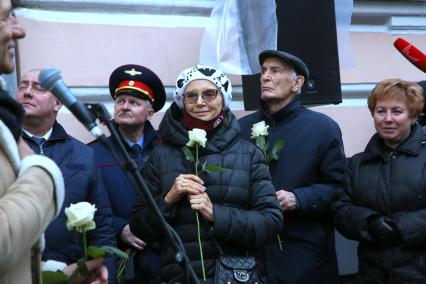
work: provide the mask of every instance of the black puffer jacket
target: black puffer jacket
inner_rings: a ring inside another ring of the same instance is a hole
[[[225,171],[200,174],[214,207],[214,223],[201,222],[201,234],[207,279],[212,279],[215,271],[215,261],[218,256],[218,251],[213,242],[211,236],[216,237],[225,253],[243,255],[248,251],[251,255],[261,256],[264,245],[275,238],[282,224],[282,215],[263,155],[256,146],[239,138],[239,125],[233,114],[229,112],[224,122],[207,141],[205,148],[200,149],[200,162],[224,167]],[[154,149],[143,169],[143,176],[159,207],[168,222],[177,232],[182,240],[186,252],[197,275],[201,280],[201,265],[197,237],[195,213],[190,207],[186,197],[167,209],[162,199],[170,189],[175,179],[179,174],[194,173],[194,166],[184,158],[181,148],[188,142],[188,134],[183,125],[181,112],[174,103],[167,112],[160,126],[160,136],[163,142]],[[146,208],[141,198],[138,197],[130,222],[131,231],[143,240],[148,241],[159,239],[161,243],[161,255],[163,264],[160,278],[164,283],[185,283],[184,272],[179,265],[174,262],[174,254],[168,240],[163,239],[158,222]]]
[[[426,283],[426,144],[426,139],[421,127],[417,125],[412,128],[409,138],[394,150],[387,149],[382,139],[376,134],[371,139],[364,152],[358,154],[351,158],[347,174],[345,189],[334,204],[336,227],[345,237],[360,241],[358,249],[359,269],[358,276],[362,283]],[[375,215],[385,215],[394,219],[400,233],[401,241],[400,245],[386,248],[372,241],[372,236],[368,230],[367,219]]]

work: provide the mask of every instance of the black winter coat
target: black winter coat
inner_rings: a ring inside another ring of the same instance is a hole
[[[351,158],[347,171],[345,187],[338,200],[334,203],[336,227],[347,238],[359,241],[358,252],[359,267],[358,276],[360,283],[426,283],[426,138],[420,126],[416,125],[412,129],[409,138],[394,150],[387,148],[381,138],[376,133],[370,140],[364,152],[357,154]],[[368,229],[367,219],[375,215],[383,215],[393,218],[400,233],[401,243],[392,247],[384,247],[379,243],[373,242],[373,238]]]
[[[282,216],[272,183],[261,151],[251,144],[239,138],[239,126],[233,114],[229,111],[225,120],[207,139],[206,147],[200,149],[200,161],[225,168],[223,172],[200,173],[209,196],[213,204],[214,223],[201,222],[201,234],[207,279],[212,281],[215,270],[215,262],[219,254],[211,236],[215,236],[226,254],[243,255],[247,253],[261,257],[265,244],[275,239],[278,231],[282,224]],[[188,142],[188,132],[183,125],[182,113],[174,103],[166,113],[159,129],[162,143],[154,149],[144,167],[143,175],[162,213],[170,225],[176,230],[182,241],[186,252],[197,275],[201,280],[201,265],[198,245],[195,213],[191,208],[186,197],[170,207],[166,207],[163,199],[179,174],[194,173],[193,163],[187,161],[180,148]],[[163,237],[158,222],[145,206],[143,199],[138,197],[135,207],[135,213],[131,216],[130,225],[132,231],[143,240],[160,240],[162,261],[161,281],[169,283],[185,283],[184,272],[174,260],[174,253],[168,240]]]
[[[332,219],[331,205],[336,192],[340,190],[344,176],[346,159],[344,153],[340,129],[335,121],[323,114],[307,109],[301,105],[300,101],[296,98],[279,111],[271,114],[267,110],[266,104],[262,104],[262,109],[239,120],[242,129],[241,136],[255,144],[255,140],[250,138],[252,125],[263,120],[269,125],[268,143],[273,146],[277,140],[281,139],[285,141],[284,148],[278,153],[279,159],[271,162],[270,169],[273,182],[277,190],[282,189],[293,192],[297,200],[297,209],[284,212],[284,223],[280,233],[283,244],[282,252],[276,241],[266,248],[267,271],[269,283],[286,284],[328,284],[337,283],[338,279],[337,260],[335,251],[334,230]]]

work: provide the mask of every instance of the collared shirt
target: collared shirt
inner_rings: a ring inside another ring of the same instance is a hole
[[[23,128],[23,132],[27,134],[29,137],[44,138],[46,140],[48,140],[52,133],[53,129],[54,128],[50,128],[46,134],[40,137],[41,136],[34,135],[30,132],[24,129]]]
[[[34,135],[30,132],[24,129],[23,130],[24,133],[30,137],[31,137],[32,140],[36,142],[39,147],[39,153],[40,155],[44,155],[44,151],[43,146],[44,142],[48,140],[52,134],[53,128],[50,128],[45,135],[41,136],[41,137]],[[41,138],[42,139],[44,139],[44,141],[40,143]]]
[[[130,140],[124,139],[126,143],[131,147],[129,148],[135,149],[134,145],[139,145],[140,148],[139,153],[135,153],[138,154],[140,154],[142,152],[144,141],[144,135],[142,135],[140,139],[139,138],[137,142],[136,140],[136,143],[131,142]]]

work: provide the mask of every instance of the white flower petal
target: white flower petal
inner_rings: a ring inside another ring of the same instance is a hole
[[[67,217],[67,221],[66,225],[68,230],[72,230],[72,228],[76,228],[78,232],[80,227],[81,228],[97,226],[93,220],[96,209],[95,205],[91,204],[87,202],[80,202],[76,204],[71,204],[69,207],[65,208],[65,213]]]
[[[206,135],[207,135],[206,131],[202,129],[194,128],[193,130],[189,131],[188,132],[189,141],[186,145],[190,147],[193,147],[196,143],[204,148],[207,140]]]
[[[266,136],[268,135],[268,131],[269,125],[266,125],[265,121],[260,121],[260,122],[253,124],[252,128],[251,129],[251,138],[256,138],[259,136]]]

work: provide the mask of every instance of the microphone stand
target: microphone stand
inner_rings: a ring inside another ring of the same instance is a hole
[[[131,159],[119,135],[112,122],[111,116],[103,104],[86,104],[87,107],[95,117],[99,119],[101,123],[105,124],[108,128],[114,141],[119,145],[119,150],[124,158],[124,162],[122,164],[116,150],[105,136],[99,138],[102,144],[111,151],[114,157],[123,169],[130,173],[132,178],[131,180],[139,194],[143,196],[147,206],[159,221],[159,225],[163,232],[170,241],[175,252],[175,261],[185,268],[186,274],[186,279],[188,284],[192,283],[196,284],[200,283],[194,271],[184,250],[184,248],[179,236],[171,226],[166,222],[140,173],[133,159]]]

